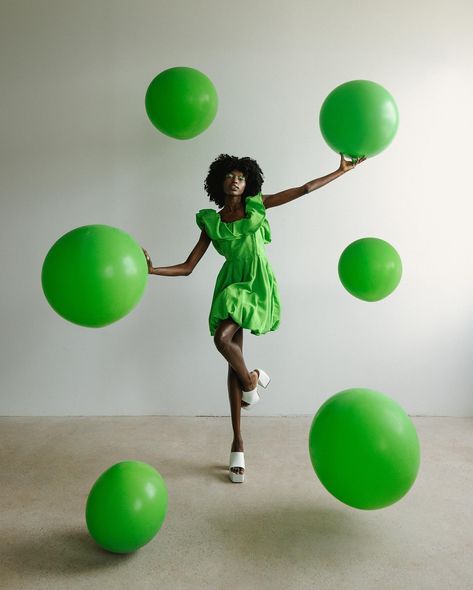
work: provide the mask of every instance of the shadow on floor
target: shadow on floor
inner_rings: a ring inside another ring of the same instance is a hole
[[[2,567],[17,572],[66,574],[75,573],[80,573],[84,570],[113,568],[129,562],[134,559],[136,554],[114,554],[101,549],[84,529],[75,530],[54,530],[42,535],[37,535],[28,540],[22,539],[17,541],[12,540],[9,544]]]
[[[346,507],[336,508],[317,507],[312,504],[302,504],[290,505],[273,502],[269,505],[256,505],[250,510],[209,515],[209,519],[218,536],[240,564],[250,560],[264,563],[279,558],[289,562],[293,558],[299,563],[305,562],[322,565],[335,564],[342,565],[345,559],[355,557],[363,545],[367,542],[376,544],[378,532],[371,522],[355,511]]]

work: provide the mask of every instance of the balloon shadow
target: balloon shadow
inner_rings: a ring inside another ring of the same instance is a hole
[[[7,554],[2,567],[3,568],[18,572],[66,574],[79,573],[93,569],[115,568],[121,564],[127,563],[135,557],[134,553],[128,554],[116,554],[106,551],[96,544],[86,530],[77,528],[66,530],[61,529],[51,531],[46,534],[32,534],[29,539],[19,538],[10,541]]]
[[[326,566],[330,563],[335,569],[341,567],[347,558],[358,555],[360,546],[368,542],[375,542],[377,534],[371,524],[354,510],[350,509],[329,508],[308,503],[302,503],[298,505],[278,504],[267,509],[260,505],[248,510],[209,516],[213,525],[220,533],[219,538],[228,543],[228,550],[234,554],[237,563],[256,561],[267,563],[273,562],[276,556],[283,556],[287,559],[292,559],[299,563],[309,562],[313,565]]]

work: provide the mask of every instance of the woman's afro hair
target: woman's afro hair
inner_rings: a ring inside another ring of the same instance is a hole
[[[225,196],[223,192],[223,184],[226,174],[234,170],[239,170],[244,174],[246,181],[246,185],[245,190],[242,196],[244,197],[257,195],[261,190],[264,179],[262,171],[255,159],[247,157],[240,158],[226,154],[221,154],[211,163],[204,185],[205,190],[209,196],[210,201],[214,201],[219,207],[223,207],[225,203]]]

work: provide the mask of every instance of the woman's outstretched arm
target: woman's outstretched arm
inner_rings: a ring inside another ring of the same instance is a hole
[[[346,172],[353,169],[358,163],[363,162],[366,158],[364,157],[357,160],[350,161],[345,159],[342,153],[339,169],[327,175],[308,182],[301,186],[285,190],[271,195],[267,195],[263,197],[264,204],[266,208],[282,205],[294,200],[327,184],[342,175]]]
[[[166,267],[153,267],[150,257],[147,251],[143,249],[148,265],[148,273],[151,274],[165,276],[189,276],[206,251],[210,243],[210,239],[204,230],[202,230],[199,240],[185,262],[180,264]]]

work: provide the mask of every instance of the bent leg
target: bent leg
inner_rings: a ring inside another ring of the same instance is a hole
[[[229,318],[220,322],[214,336],[214,342],[217,348],[227,361],[235,373],[243,389],[246,391],[253,389],[256,385],[258,377],[254,372],[250,373],[247,368],[243,357],[242,350],[238,344],[238,336],[236,342],[234,339],[235,334],[240,330],[242,339],[242,328],[231,319]]]

